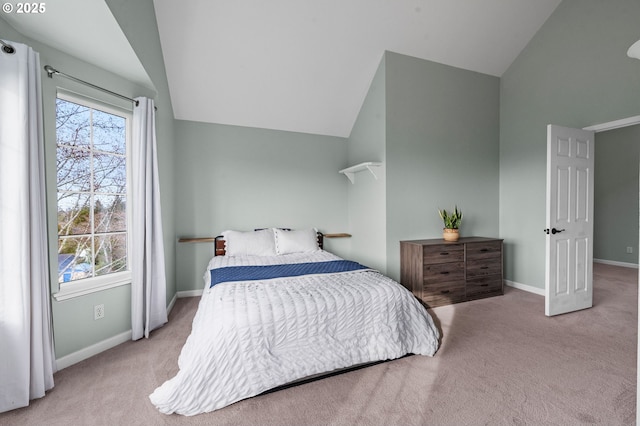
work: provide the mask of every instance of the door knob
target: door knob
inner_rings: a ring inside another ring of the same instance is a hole
[[[543,230],[546,234],[550,234],[548,233],[554,234],[559,233],[565,231],[565,229],[561,229],[559,230],[555,228],[552,228],[551,231],[547,228]]]

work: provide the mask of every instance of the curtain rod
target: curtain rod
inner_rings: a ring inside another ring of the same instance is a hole
[[[139,105],[139,101],[117,93],[85,81],[61,72],[55,69],[49,65],[45,65],[44,69],[47,73],[49,78],[53,78],[53,74],[57,74],[82,84],[89,86],[93,88],[110,94],[123,99],[128,100],[132,102],[137,106]]]
[[[2,45],[2,51],[8,54],[14,54],[15,52],[15,48],[9,44],[4,42],[5,41],[0,40],[0,45]]]

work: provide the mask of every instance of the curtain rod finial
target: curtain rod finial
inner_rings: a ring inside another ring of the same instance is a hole
[[[6,43],[2,40],[0,40],[0,44],[2,47],[2,51],[7,54],[14,54],[16,51],[16,49],[11,45],[7,43]]]
[[[59,72],[49,65],[45,65],[45,67],[44,68],[47,73],[49,78],[52,78],[53,76],[53,74],[57,74]]]

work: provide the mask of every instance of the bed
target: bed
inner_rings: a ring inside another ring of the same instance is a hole
[[[205,286],[192,326],[192,331],[185,344],[178,359],[179,372],[155,390],[149,397],[160,412],[167,414],[176,413],[189,416],[212,411],[283,385],[311,377],[358,365],[399,358],[408,354],[433,356],[437,350],[439,334],[427,310],[401,285],[376,271],[323,250],[321,236],[314,229],[302,230],[264,229],[250,232],[226,231],[216,243],[216,255],[210,261],[204,276]]]

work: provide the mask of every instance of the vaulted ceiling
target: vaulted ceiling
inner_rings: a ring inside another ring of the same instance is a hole
[[[387,50],[496,76],[501,76],[557,6],[561,0],[244,0],[233,1],[190,0],[154,0],[157,19],[175,116],[180,119],[348,137],[384,51]]]
[[[391,51],[500,77],[562,0],[235,0],[153,0],[175,117],[179,119],[346,137],[350,132],[384,51]],[[34,17],[4,14],[3,18],[24,34],[148,87],[152,84],[103,0],[57,0],[47,4],[47,13]],[[86,25],[84,37],[78,37],[78,25]]]

